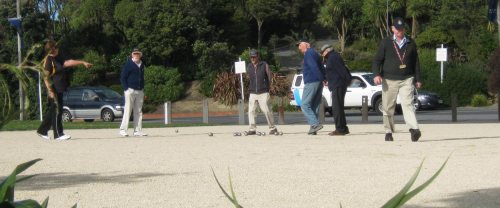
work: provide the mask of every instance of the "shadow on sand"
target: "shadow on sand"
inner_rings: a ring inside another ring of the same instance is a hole
[[[32,178],[26,181],[16,184],[16,190],[42,190],[62,188],[75,186],[83,184],[102,183],[130,184],[137,183],[156,177],[166,177],[182,175],[191,175],[196,174],[195,172],[173,173],[147,173],[149,172],[141,173],[127,174],[115,175],[111,175],[114,173],[109,173],[105,175],[100,174],[96,173],[84,174],[79,174],[64,172],[58,172],[54,173],[49,173],[39,174]]]

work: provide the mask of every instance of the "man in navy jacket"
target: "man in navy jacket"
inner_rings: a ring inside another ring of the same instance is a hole
[[[321,61],[321,57],[310,45],[307,41],[301,39],[297,44],[299,51],[304,54],[303,67],[303,71],[304,87],[302,97],[302,103],[301,108],[307,120],[310,127],[308,134],[311,135],[316,135],[318,131],[322,129],[323,125],[319,121],[318,117],[320,104],[322,100],[322,95],[324,76],[325,70],[323,65]]]
[[[327,44],[321,48],[321,54],[324,58],[325,63],[326,67],[325,72],[329,90],[331,91],[332,101],[332,113],[334,118],[335,124],[335,130],[329,133],[330,136],[341,135],[349,134],[349,130],[347,126],[345,114],[344,109],[344,101],[347,90],[347,88],[350,84],[351,80],[351,75],[344,62],[342,58],[338,53],[333,50],[332,46]]]
[[[130,118],[130,114],[133,109],[134,116],[133,118],[134,122],[134,136],[147,136],[147,134],[142,131],[142,108],[144,100],[144,64],[141,59],[142,57],[142,52],[138,49],[134,49],[131,55],[131,58],[127,60],[127,63],[123,66],[120,78],[121,83],[124,90],[125,105],[124,110],[122,121],[120,128],[120,135],[124,136],[128,136],[127,132]]]

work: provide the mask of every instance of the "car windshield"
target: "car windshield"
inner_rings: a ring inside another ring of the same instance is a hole
[[[375,74],[370,73],[368,74],[364,74],[362,75],[363,77],[370,85],[375,86],[374,79],[373,81],[374,75]]]
[[[121,98],[122,96],[116,92],[110,89],[95,89],[97,90],[93,90],[98,94],[100,94],[98,95],[104,98],[109,99]]]

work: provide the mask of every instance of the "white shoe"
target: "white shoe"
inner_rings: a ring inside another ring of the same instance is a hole
[[[68,140],[71,139],[71,136],[69,135],[63,135],[57,138],[54,139],[57,140],[62,140],[60,141],[64,140]]]
[[[136,131],[136,133],[135,131],[133,135],[136,136],[145,136],[149,135],[141,131]]]
[[[127,132],[124,130],[120,130],[119,134],[122,136],[126,137],[129,136]]]
[[[37,135],[43,139],[48,140],[50,140],[50,137],[47,135],[43,135],[37,132]]]

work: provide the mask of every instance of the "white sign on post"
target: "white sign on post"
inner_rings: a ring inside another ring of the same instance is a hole
[[[447,60],[447,48],[437,48],[436,51],[436,61],[442,61],[446,62]]]
[[[242,74],[245,73],[246,73],[246,66],[245,61],[241,61],[241,59],[240,57],[240,61],[236,62],[235,63],[235,73],[240,74],[241,93],[241,100],[244,101],[244,89],[243,78]]]
[[[441,48],[436,48],[436,61],[441,62],[441,73],[440,71],[441,79],[441,83],[443,83],[444,69],[444,62],[448,61],[447,60],[447,49],[446,47],[445,49],[443,44],[441,44]]]
[[[239,62],[235,62],[235,73],[240,74],[242,73],[246,73],[246,66],[245,61],[237,61]]]

